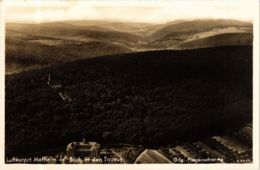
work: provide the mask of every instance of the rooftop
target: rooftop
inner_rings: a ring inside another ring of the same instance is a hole
[[[100,146],[101,145],[95,142],[86,142],[82,141],[84,142],[72,142],[67,145],[67,150],[74,149],[81,151],[92,151],[98,149]]]

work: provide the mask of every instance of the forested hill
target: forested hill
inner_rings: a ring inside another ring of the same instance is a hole
[[[107,55],[124,54],[134,52],[157,50],[165,50],[188,49],[212,47],[242,45],[252,45],[253,39],[253,24],[236,20],[210,19],[180,20],[160,24],[156,24],[104,21],[86,20],[76,21],[50,22],[38,24],[10,23],[6,23],[6,74],[15,74],[36,68],[40,68],[60,63],[68,62]]]
[[[251,121],[252,115],[252,46],[230,46],[228,47],[219,47],[178,51],[153,51],[103,57],[92,58],[26,72],[14,75],[6,76],[6,142],[6,153],[12,155],[37,151],[51,148],[64,147],[68,142],[80,140],[84,137],[88,140],[104,143],[137,143],[147,145],[160,145],[172,143],[182,140],[187,141],[229,131],[238,128]],[[49,73],[53,80],[65,86],[63,92],[71,97],[72,102],[63,102],[57,92],[46,84]]]

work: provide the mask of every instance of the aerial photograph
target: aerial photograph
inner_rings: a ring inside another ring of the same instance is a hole
[[[112,4],[104,1],[80,0],[47,1],[41,0],[18,0],[6,2],[5,41],[5,130],[4,147],[6,164],[232,164],[249,164],[253,163],[253,41],[253,21],[250,2],[243,5],[225,1],[180,1],[176,0],[156,2],[127,3],[123,0]]]

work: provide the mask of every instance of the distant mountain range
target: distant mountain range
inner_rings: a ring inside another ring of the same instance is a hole
[[[235,20],[180,20],[162,24],[132,23],[120,22],[98,21],[70,21],[35,24],[7,23],[6,26],[6,73],[9,74],[15,73],[30,69],[63,62],[67,62],[75,60],[100,56],[143,51],[171,49],[185,49],[200,48],[235,45],[252,45],[253,35],[253,27],[252,23],[243,22]]]

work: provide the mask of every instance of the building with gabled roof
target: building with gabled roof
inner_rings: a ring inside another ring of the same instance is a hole
[[[99,144],[95,142],[86,142],[84,138],[82,142],[72,142],[67,145],[66,152],[68,157],[85,157],[98,158],[100,155],[100,144]]]

